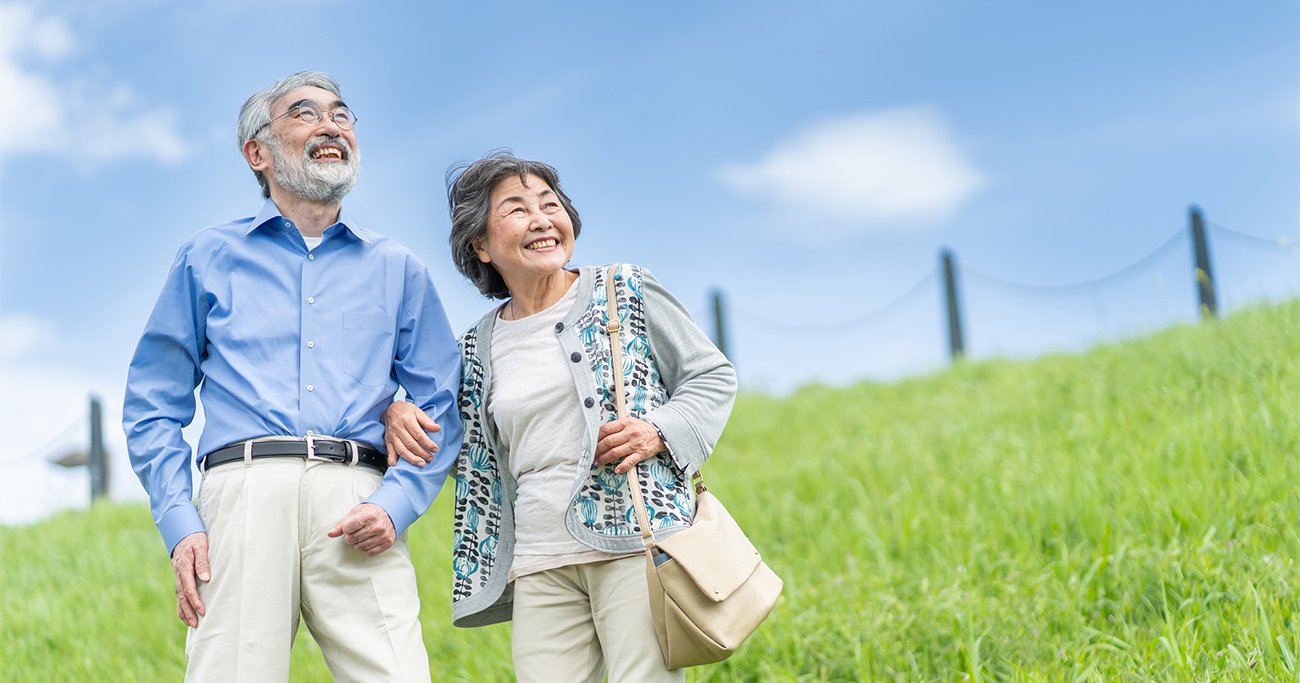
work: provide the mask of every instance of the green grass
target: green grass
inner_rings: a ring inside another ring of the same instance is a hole
[[[707,476],[787,586],[771,618],[732,661],[692,671],[695,681],[1300,681],[1300,569],[1300,463],[1300,302],[1244,311],[1226,320],[1176,329],[1079,355],[964,364],[936,375],[889,385],[864,384],[845,389],[809,387],[785,399],[743,394]],[[105,505],[20,528],[0,529],[0,678],[7,680],[178,680],[183,672],[183,627],[175,618],[170,569],[143,505]],[[444,497],[410,535],[421,581],[425,638],[438,680],[510,680],[508,626],[463,631],[449,627],[448,502]],[[304,631],[294,649],[294,680],[327,679],[321,657]]]

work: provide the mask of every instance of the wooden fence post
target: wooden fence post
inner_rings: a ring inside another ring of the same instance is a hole
[[[720,289],[713,289],[711,295],[714,329],[713,341],[719,350],[730,360],[735,363],[728,352],[727,336],[725,326],[725,316],[723,295]]]
[[[102,409],[100,401],[97,396],[91,396],[90,403],[90,437],[88,459],[92,502],[104,497],[108,494],[109,480],[109,471],[106,452],[103,443],[102,420]]]
[[[1217,317],[1217,298],[1214,278],[1211,266],[1210,252],[1201,211],[1198,206],[1192,205],[1189,210],[1190,216],[1190,229],[1193,245],[1195,264],[1194,274],[1199,298],[1199,313],[1202,318]]]
[[[955,362],[964,355],[964,339],[961,313],[955,271],[955,257],[950,249],[944,248],[940,253],[944,284],[945,301],[949,338],[950,359]]]

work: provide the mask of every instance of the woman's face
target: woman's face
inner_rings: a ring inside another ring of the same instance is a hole
[[[513,292],[513,284],[521,284],[529,280],[553,275],[562,269],[572,256],[574,239],[572,223],[557,194],[544,180],[529,173],[522,181],[516,174],[498,181],[490,191],[486,237],[474,247],[480,260],[495,267]]]

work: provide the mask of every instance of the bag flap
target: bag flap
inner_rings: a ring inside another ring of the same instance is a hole
[[[718,499],[706,490],[697,496],[695,517],[690,527],[656,543],[658,547],[671,556],[685,571],[706,597],[715,602],[720,602],[726,599],[750,577],[762,562],[759,553]]]

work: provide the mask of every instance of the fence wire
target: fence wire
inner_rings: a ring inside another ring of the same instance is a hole
[[[936,272],[932,269],[900,294],[890,301],[867,312],[846,320],[822,323],[802,323],[779,320],[742,307],[732,307],[736,312],[770,326],[780,327],[792,330],[829,330],[853,327],[880,317],[899,307],[923,291],[928,286],[934,284]]]
[[[79,415],[53,437],[41,446],[26,452],[19,456],[0,458],[0,465],[7,465],[16,463],[40,456],[43,453],[47,453],[66,439],[73,435],[74,431],[80,429],[87,429],[88,409]],[[88,440],[88,431],[85,436]]]
[[[1090,290],[1129,278],[1148,265],[1159,259],[1179,245],[1186,236],[1186,231],[1180,229],[1148,253],[1125,266],[1100,276],[1081,281],[1056,284],[1027,283],[1003,278],[958,262],[959,273],[969,276],[972,280],[1003,289],[1042,294],[1066,294],[1083,290]]]
[[[1300,242],[1289,239],[1284,234],[1274,238],[1266,238],[1241,232],[1216,223],[1206,221],[1206,225],[1215,230],[1218,235],[1226,237],[1241,244],[1245,244],[1257,247],[1266,247],[1274,250],[1279,249],[1294,255],[1300,253]]]
[[[1182,246],[1188,237],[1188,229],[1182,226],[1144,255],[1117,269],[1089,279],[1063,283],[1032,283],[1005,278],[959,262],[957,276],[960,281],[963,277],[974,283],[1023,294],[1052,296],[1094,292],[1098,289],[1131,278]],[[927,287],[936,283],[939,271],[932,269],[892,300],[872,310],[846,320],[822,323],[808,323],[780,320],[755,310],[733,305],[732,309],[739,314],[772,327],[794,330],[833,330],[853,327],[880,317],[908,302]],[[1207,221],[1206,225],[1214,230],[1216,234],[1237,242],[1255,247],[1281,251],[1291,256],[1300,256],[1300,240],[1290,240],[1285,236],[1266,238],[1231,229],[1223,225]]]

